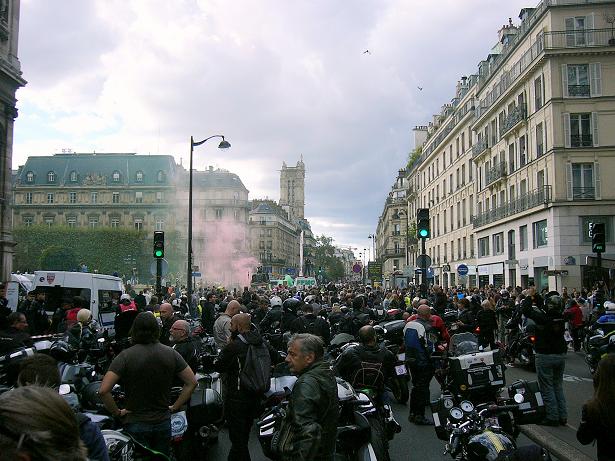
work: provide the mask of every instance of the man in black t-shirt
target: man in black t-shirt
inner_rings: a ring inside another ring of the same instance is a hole
[[[189,399],[197,384],[195,375],[178,352],[167,346],[162,345],[158,340],[160,334],[158,322],[151,312],[143,312],[136,317],[133,324],[132,335],[133,346],[122,351],[113,361],[104,377],[99,390],[99,394],[107,410],[113,415],[122,418],[125,430],[141,443],[168,456],[170,449],[169,445],[171,434],[170,413],[178,411]],[[114,385],[120,381],[126,396],[126,408],[119,409],[110,392]],[[175,402],[169,406],[172,385],[175,377],[179,377],[184,384],[181,393]]]

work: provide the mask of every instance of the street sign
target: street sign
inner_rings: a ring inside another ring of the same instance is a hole
[[[432,262],[431,257],[426,254],[422,254],[417,257],[416,263],[418,267],[427,267],[431,266]]]
[[[200,272],[192,272],[192,277],[202,277],[202,273]]]
[[[468,266],[464,264],[461,264],[457,266],[457,271],[458,275],[463,276],[467,275],[469,271],[469,270]]]
[[[382,278],[382,263],[370,262],[368,264],[368,278],[373,280]]]
[[[568,270],[544,270],[543,273],[544,276],[558,276],[556,275],[567,276],[568,274]]]
[[[161,264],[162,271],[161,272],[161,276],[165,277],[168,273],[169,267],[168,261],[166,259],[162,259]],[[151,275],[155,277],[157,275],[156,270],[156,260],[153,260],[150,266],[150,271]]]
[[[358,263],[355,263],[352,268],[352,271],[355,273],[361,273],[362,271],[362,265]]]

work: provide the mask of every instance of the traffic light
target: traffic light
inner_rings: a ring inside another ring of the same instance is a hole
[[[429,238],[431,233],[430,230],[430,224],[429,209],[425,208],[420,208],[422,209],[417,209],[417,237],[422,239]]]
[[[592,252],[597,253],[601,253],[605,252],[606,247],[605,240],[605,223],[593,223],[591,228],[592,246]]]
[[[154,241],[153,254],[154,258],[164,258],[164,231],[154,231]]]

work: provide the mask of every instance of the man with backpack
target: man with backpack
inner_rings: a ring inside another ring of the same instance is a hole
[[[271,364],[279,361],[278,353],[269,346],[262,338],[258,332],[251,330],[251,318],[249,314],[241,313],[233,315],[230,322],[231,339],[222,349],[214,365],[217,372],[226,374],[223,382],[224,412],[229,428],[229,435],[231,446],[228,456],[228,460],[239,461],[250,461],[250,456],[248,446],[250,431],[253,421],[257,414],[262,396],[269,389],[271,374]]]
[[[311,304],[305,304],[302,308],[303,315],[292,322],[290,328],[290,333],[309,333],[321,337],[325,345],[328,345],[330,341],[331,331],[330,327],[327,321],[321,317],[315,315],[313,305]]]

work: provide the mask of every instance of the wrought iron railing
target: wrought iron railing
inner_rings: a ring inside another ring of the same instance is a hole
[[[572,190],[574,200],[591,200],[595,199],[595,187],[573,187]]]
[[[507,173],[507,166],[506,162],[500,162],[493,167],[487,170],[486,177],[486,184],[488,185],[502,178],[506,177]]]
[[[544,46],[545,49],[558,49],[569,48],[594,47],[615,46],[615,40],[613,40],[613,33],[611,29],[582,29],[573,31],[560,31],[546,32],[543,34]]]
[[[570,141],[571,147],[593,147],[593,139],[591,134],[584,134],[578,135],[570,135]]]
[[[569,84],[567,87],[568,89],[568,95],[572,97],[589,97],[590,95],[590,84],[576,85]]]
[[[551,186],[547,185],[529,192],[500,206],[482,213],[472,218],[473,227],[477,228],[500,220],[538,206],[548,204],[551,200]]]
[[[488,146],[488,142],[487,137],[481,137],[472,147],[472,156],[473,158],[478,156],[487,150]]]
[[[386,258],[401,257],[405,257],[406,251],[405,253],[405,248],[401,247],[397,247],[399,248],[387,249],[384,252],[384,257]]]
[[[500,137],[504,136],[508,132],[512,129],[520,122],[527,118],[527,108],[526,104],[521,104],[516,106],[510,111],[505,119],[503,124],[500,125]]]

